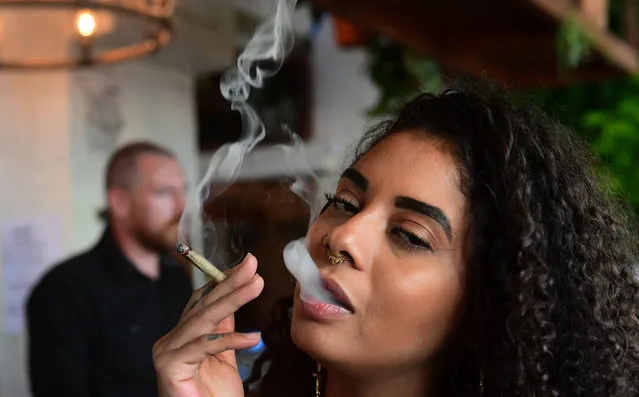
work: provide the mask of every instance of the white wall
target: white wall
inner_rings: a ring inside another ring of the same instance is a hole
[[[0,223],[52,214],[59,215],[64,222],[62,233],[63,249],[68,249],[72,227],[69,162],[68,129],[68,102],[65,94],[68,83],[68,75],[64,73],[40,74],[28,75],[0,75],[0,142],[0,184],[2,191],[0,198]],[[4,317],[0,322],[0,397],[26,397],[24,381],[25,355],[23,345],[24,339],[22,335],[4,335]],[[0,308],[3,303],[3,293],[0,297]],[[0,283],[4,274],[0,269]]]
[[[327,141],[335,143],[343,147],[343,155],[349,155],[353,144],[361,135],[370,121],[365,112],[376,102],[378,91],[372,84],[366,70],[366,52],[362,49],[343,49],[339,47],[334,36],[334,30],[331,18],[325,18],[314,42],[312,59],[313,77],[313,143]]]
[[[71,183],[69,155],[69,113],[68,72],[26,74],[5,72],[0,74],[0,187],[0,223],[39,217],[43,215],[56,214],[63,220],[61,244],[68,249],[72,227],[71,216],[71,193],[69,189]],[[3,309],[0,321],[0,396],[14,397],[25,397],[24,371],[25,359],[22,335],[8,335],[4,333],[6,327]],[[17,14],[3,14],[3,33],[16,40],[2,40],[2,55],[6,57],[32,56],[37,53],[57,57],[65,46],[65,37],[31,40],[26,37],[12,35],[13,30],[19,27]],[[25,24],[33,23],[55,29],[61,21],[47,19],[44,13],[34,13],[30,15],[21,15]],[[0,308],[4,309],[4,290],[0,293]],[[4,276],[2,267],[0,267],[0,290]]]

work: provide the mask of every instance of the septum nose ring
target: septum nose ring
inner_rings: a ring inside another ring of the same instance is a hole
[[[329,249],[327,252],[328,259],[332,262],[330,263],[334,264],[334,265],[343,263],[347,261],[349,259],[345,256],[336,256],[331,253]]]
[[[335,254],[331,251],[327,241],[328,236],[329,235],[325,234],[322,239],[321,242],[326,251],[326,255],[333,265],[335,265],[343,263],[349,260],[349,258],[347,255],[343,255]]]

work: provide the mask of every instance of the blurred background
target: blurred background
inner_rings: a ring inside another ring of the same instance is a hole
[[[236,261],[238,252],[250,251],[258,257],[267,285],[262,301],[244,308],[237,325],[246,329],[262,327],[270,303],[293,290],[281,258],[284,244],[305,234],[310,211],[282,182],[287,172],[274,145],[288,140],[285,125],[300,136],[306,145],[308,166],[321,178],[318,190],[335,179],[355,141],[367,125],[422,90],[437,90],[452,76],[460,74],[481,75],[530,97],[583,137],[601,160],[602,181],[639,211],[639,0],[299,0],[294,20],[295,46],[280,72],[249,98],[267,127],[267,136],[244,165],[238,182],[204,208],[218,230],[216,242],[199,242],[220,263]],[[104,207],[103,175],[108,156],[122,143],[143,139],[171,148],[184,166],[192,187],[203,175],[213,152],[222,145],[239,139],[242,121],[219,92],[219,77],[235,64],[236,57],[276,0],[178,0],[174,5],[164,1],[102,1],[103,7],[87,12],[87,1],[70,1],[54,9],[26,0],[0,3],[0,262],[0,397],[28,397],[23,306],[28,289],[52,263],[88,247],[98,239],[103,228],[97,213]]]

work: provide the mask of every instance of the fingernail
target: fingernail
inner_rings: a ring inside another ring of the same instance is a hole
[[[255,340],[259,340],[261,337],[261,332],[255,332],[251,333],[245,333],[244,335],[249,339]]]

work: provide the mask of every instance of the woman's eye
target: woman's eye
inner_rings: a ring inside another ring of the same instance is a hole
[[[327,203],[322,210],[323,213],[330,205],[337,210],[346,212],[351,213],[355,213],[359,211],[359,208],[354,204],[345,199],[341,198],[329,193],[326,193],[326,197]]]
[[[426,241],[415,234],[405,229],[398,227],[394,227],[396,228],[391,229],[391,234],[396,242],[399,246],[405,249],[414,250],[422,250],[433,251],[432,246]]]

